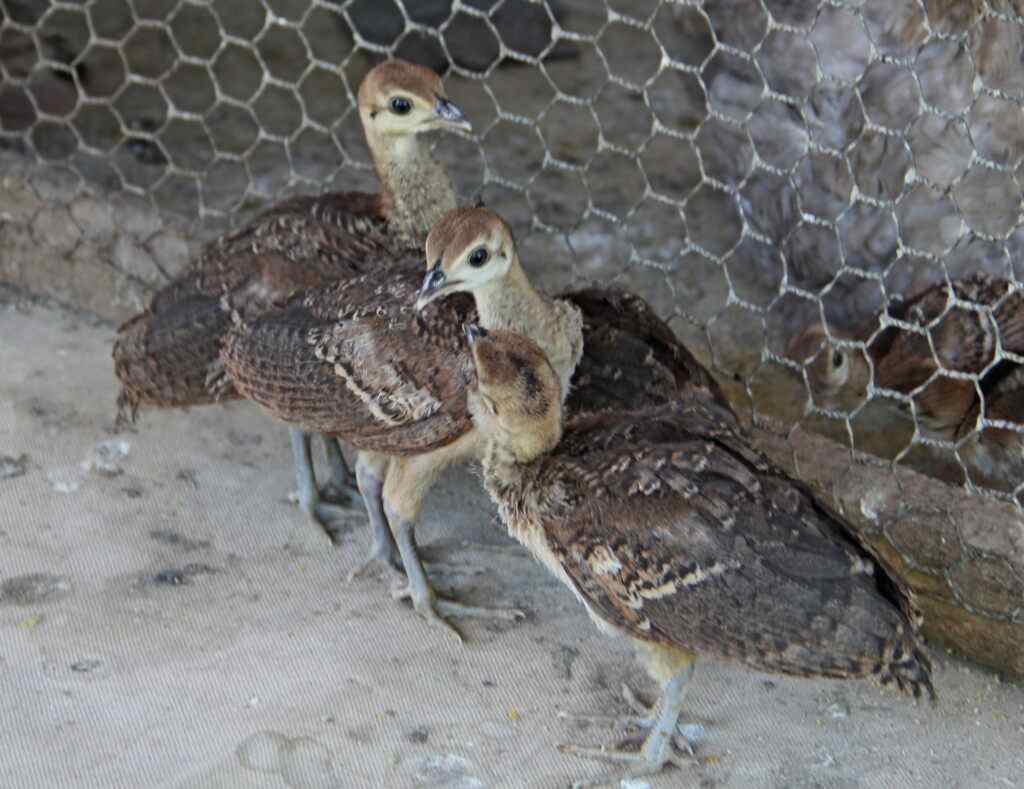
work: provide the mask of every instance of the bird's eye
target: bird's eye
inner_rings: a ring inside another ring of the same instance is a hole
[[[832,359],[832,363],[834,368],[840,368],[844,361],[844,357],[841,351],[836,350],[833,354]]]
[[[476,268],[483,266],[489,260],[489,254],[486,248],[481,247],[474,250],[470,255],[468,259],[469,265]]]
[[[406,115],[412,110],[412,104],[410,100],[401,96],[392,97],[390,104],[391,110],[398,115]]]

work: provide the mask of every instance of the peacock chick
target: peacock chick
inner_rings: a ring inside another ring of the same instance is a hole
[[[211,242],[182,274],[154,294],[147,309],[119,327],[113,350],[114,370],[120,382],[119,422],[134,421],[139,407],[188,407],[238,398],[239,394],[223,373],[219,358],[222,341],[232,326],[231,313],[250,319],[279,308],[296,292],[383,269],[412,251],[417,254],[431,225],[456,204],[455,193],[445,169],[432,158],[422,134],[439,129],[470,130],[470,124],[446,95],[440,78],[433,71],[404,61],[391,59],[373,68],[362,81],[358,94],[359,115],[381,186],[380,194],[341,192],[292,198],[275,205],[242,228]],[[300,503],[303,510],[326,530],[343,512],[321,501],[312,466],[309,434],[295,429],[291,435]],[[336,441],[325,442],[333,477],[324,489],[343,501],[354,482]]]
[[[806,364],[808,382],[818,405],[850,411],[865,399],[873,378],[874,388],[894,391],[908,398],[922,437],[956,443],[976,482],[1011,490],[1024,480],[1024,426],[1019,405],[1023,398],[1021,365],[1005,353],[1024,357],[1024,292],[1014,289],[1009,281],[981,273],[931,286],[887,311],[895,322],[880,329],[881,315],[859,333],[827,335],[819,324],[807,328],[791,343],[789,356]]]
[[[565,388],[582,353],[582,321],[578,310],[569,303],[554,300],[533,289],[521,267],[510,229],[498,215],[478,206],[449,211],[431,230],[424,249],[431,265],[424,281],[423,264],[392,268],[386,277],[367,275],[299,296],[282,312],[240,324],[228,334],[221,357],[228,375],[241,394],[292,425],[345,439],[359,450],[356,472],[373,531],[370,555],[356,573],[378,564],[404,567],[407,582],[395,595],[410,598],[417,613],[457,635],[446,616],[521,616],[470,606],[435,595],[416,551],[414,532],[426,494],[445,467],[476,458],[477,437],[466,406],[466,391],[472,379],[472,364],[462,327],[468,320],[527,334],[550,354]]]
[[[738,661],[756,670],[808,677],[854,678],[871,676],[918,696],[924,691],[933,696],[930,661],[922,647],[909,593],[862,549],[845,537],[843,529],[803,488],[751,449],[733,429],[727,412],[700,397],[640,410],[580,415],[563,426],[561,379],[536,344],[515,333],[468,327],[477,383],[469,394],[469,410],[482,439],[483,480],[510,533],[575,594],[599,628],[607,634],[630,639],[640,660],[663,688],[656,709],[640,725],[648,731],[639,752],[563,746],[563,751],[627,765],[630,778],[652,775],[677,758],[679,718],[698,654]]]

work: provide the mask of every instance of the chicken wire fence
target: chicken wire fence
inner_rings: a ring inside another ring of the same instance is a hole
[[[0,146],[80,189],[134,196],[185,225],[189,236],[206,239],[281,196],[333,189],[376,188],[353,97],[363,74],[384,56],[400,56],[445,71],[446,88],[474,124],[472,135],[438,137],[435,148],[466,200],[480,199],[511,221],[524,263],[541,286],[551,290],[592,282],[623,284],[645,296],[753,415],[814,428],[850,446],[995,495],[1022,500],[1023,476],[1010,451],[993,471],[971,453],[994,426],[1021,437],[1016,424],[981,407],[965,431],[938,437],[922,424],[912,394],[874,388],[837,407],[812,393],[804,358],[794,358],[789,344],[806,326],[822,320],[848,353],[865,352],[891,318],[886,312],[929,285],[981,272],[1015,283],[1022,241],[1020,166],[1024,157],[1024,4],[1019,0],[822,0],[708,0],[702,3],[649,0],[209,0],[0,0]],[[1018,357],[1001,341],[978,370],[941,370],[937,376],[970,380],[983,404],[986,375]],[[997,304],[954,304],[903,327],[920,332],[938,360],[929,330],[959,309],[990,323]],[[131,270],[127,277],[150,289],[175,272],[157,264],[152,278]]]

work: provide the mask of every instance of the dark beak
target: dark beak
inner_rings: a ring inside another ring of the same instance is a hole
[[[478,339],[485,338],[488,336],[488,332],[478,324],[474,323],[464,324],[464,332],[470,346],[472,347]]]
[[[420,311],[432,301],[440,296],[442,288],[446,285],[447,278],[439,259],[427,272],[418,295],[416,303],[416,310]]]
[[[438,117],[444,124],[453,128],[468,132],[472,132],[472,126],[459,107],[447,99],[439,96],[434,107],[434,115]]]

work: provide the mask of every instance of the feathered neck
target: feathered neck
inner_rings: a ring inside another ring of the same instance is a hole
[[[539,502],[534,490],[540,466],[539,457],[526,462],[519,460],[508,444],[508,436],[488,436],[485,441],[481,458],[482,476],[485,489],[500,510],[501,517],[515,537],[514,524],[533,520],[539,509]]]
[[[456,195],[450,179],[444,167],[431,156],[429,148],[418,135],[385,138],[368,131],[367,139],[377,173],[382,185],[382,199],[384,213],[399,235],[405,237],[411,246],[422,246],[430,229],[447,212],[456,207]]]
[[[563,402],[568,393],[569,383],[582,351],[582,319],[578,309],[567,302],[553,299],[534,289],[522,268],[518,257],[514,257],[508,272],[500,279],[476,289],[474,294],[481,325],[489,329],[506,329],[526,335],[541,347],[559,376],[562,387]]]

